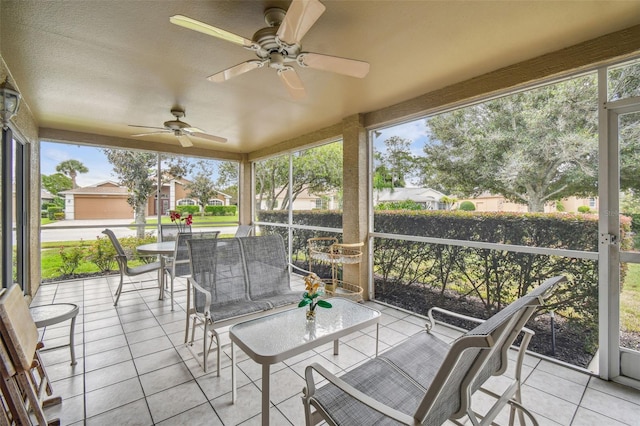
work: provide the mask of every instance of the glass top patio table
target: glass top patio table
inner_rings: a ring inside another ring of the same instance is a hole
[[[334,341],[334,354],[338,356],[339,338],[376,324],[376,356],[378,351],[378,323],[381,315],[379,311],[343,298],[332,298],[327,300],[333,305],[330,309],[316,307],[316,318],[312,321],[306,320],[306,307],[283,311],[234,325],[229,329],[232,357],[232,402],[236,399],[235,345],[239,346],[251,359],[262,365],[262,425],[269,425],[269,387],[270,365],[274,364],[329,342]]]

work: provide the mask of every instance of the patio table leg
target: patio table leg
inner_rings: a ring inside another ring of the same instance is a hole
[[[262,426],[268,426],[269,424],[270,395],[270,364],[266,363],[262,365]]]
[[[231,345],[231,353],[232,369],[231,373],[232,377],[232,404],[235,404],[236,400],[236,367],[235,346],[232,340]]]
[[[375,353],[376,357],[378,356],[379,340],[379,323],[377,323],[376,326],[376,336]]]
[[[335,340],[334,341],[334,350],[333,354],[335,355],[339,355],[339,340],[337,339]]]

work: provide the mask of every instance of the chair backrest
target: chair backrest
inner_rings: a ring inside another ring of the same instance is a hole
[[[248,301],[243,254],[240,245],[239,239],[231,238],[223,239],[189,239],[187,243],[190,259],[192,279],[201,287],[211,293],[212,305],[218,304],[231,303],[238,301]],[[204,297],[197,290],[194,294],[194,306],[198,312],[204,312]]]
[[[246,237],[250,235],[253,229],[253,225],[239,225],[235,233],[234,237]]]
[[[188,233],[193,232],[190,225],[179,226],[176,224],[160,224],[160,242],[171,241],[176,241],[179,233]]]
[[[38,332],[21,289],[16,283],[11,288],[4,292],[0,298],[0,329],[2,338],[15,367],[20,370],[30,370],[33,362],[38,342]]]
[[[108,229],[106,229],[102,231],[102,233],[108,236],[110,240],[113,245],[117,255],[122,257],[126,260],[127,256],[119,241],[112,230]]]
[[[533,314],[544,301],[555,287],[567,279],[563,276],[557,276],[548,279],[529,293],[510,304],[495,315],[510,315],[516,311],[520,310],[519,318],[517,322],[504,342],[500,350],[494,352],[479,374],[476,382],[473,386],[473,390],[477,390],[486,379],[493,375],[501,375],[506,371],[508,364],[508,350],[513,344],[521,330]],[[538,303],[530,303],[529,299],[536,299]],[[523,310],[521,309],[525,305],[529,306]]]
[[[288,261],[283,239],[281,235],[277,234],[255,237],[249,237],[239,238],[245,258],[245,262],[247,271],[247,280],[249,288],[249,297],[252,299],[258,299],[275,294],[281,294],[290,291],[290,276],[288,268]]]
[[[187,242],[188,240],[197,239],[216,239],[220,233],[220,231],[207,231],[203,232],[191,233],[187,232],[183,233],[178,233],[172,261],[173,276],[183,276],[191,274],[190,265],[190,260]]]

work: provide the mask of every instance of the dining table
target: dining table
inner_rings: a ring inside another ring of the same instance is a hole
[[[160,259],[161,265],[158,278],[159,284],[161,290],[159,300],[164,300],[165,279],[165,275],[164,273],[166,260],[174,255],[176,241],[164,241],[162,242],[150,243],[141,245],[136,247],[138,254],[143,255],[158,255]]]

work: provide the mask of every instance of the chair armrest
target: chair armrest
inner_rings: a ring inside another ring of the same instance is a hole
[[[486,321],[486,320],[473,317],[447,310],[442,308],[436,307],[431,307],[428,312],[429,323],[426,324],[428,330],[430,330],[434,327],[436,323],[446,324],[457,329],[461,331],[468,331],[460,327],[453,326],[443,321],[436,321],[433,315],[433,311],[438,312],[451,317],[469,321],[475,323],[480,324]]]
[[[317,363],[314,363],[306,367],[305,374],[307,386],[304,398],[307,400],[313,396],[315,392],[315,386],[313,376],[314,370],[324,378],[331,383],[353,398],[359,401],[374,410],[400,423],[409,425],[416,424],[415,419],[411,416],[390,407],[370,397],[342,380]]]
[[[308,275],[308,274],[312,273],[310,271],[306,270],[295,265],[296,264],[289,263],[288,266],[289,266],[293,269],[300,271]]]
[[[205,295],[205,304],[204,315],[207,319],[211,318],[210,309],[212,298],[211,293],[200,286],[197,282],[192,276],[188,278],[189,283],[193,286],[194,291],[197,291]],[[195,309],[195,299],[194,301],[194,311]]]

